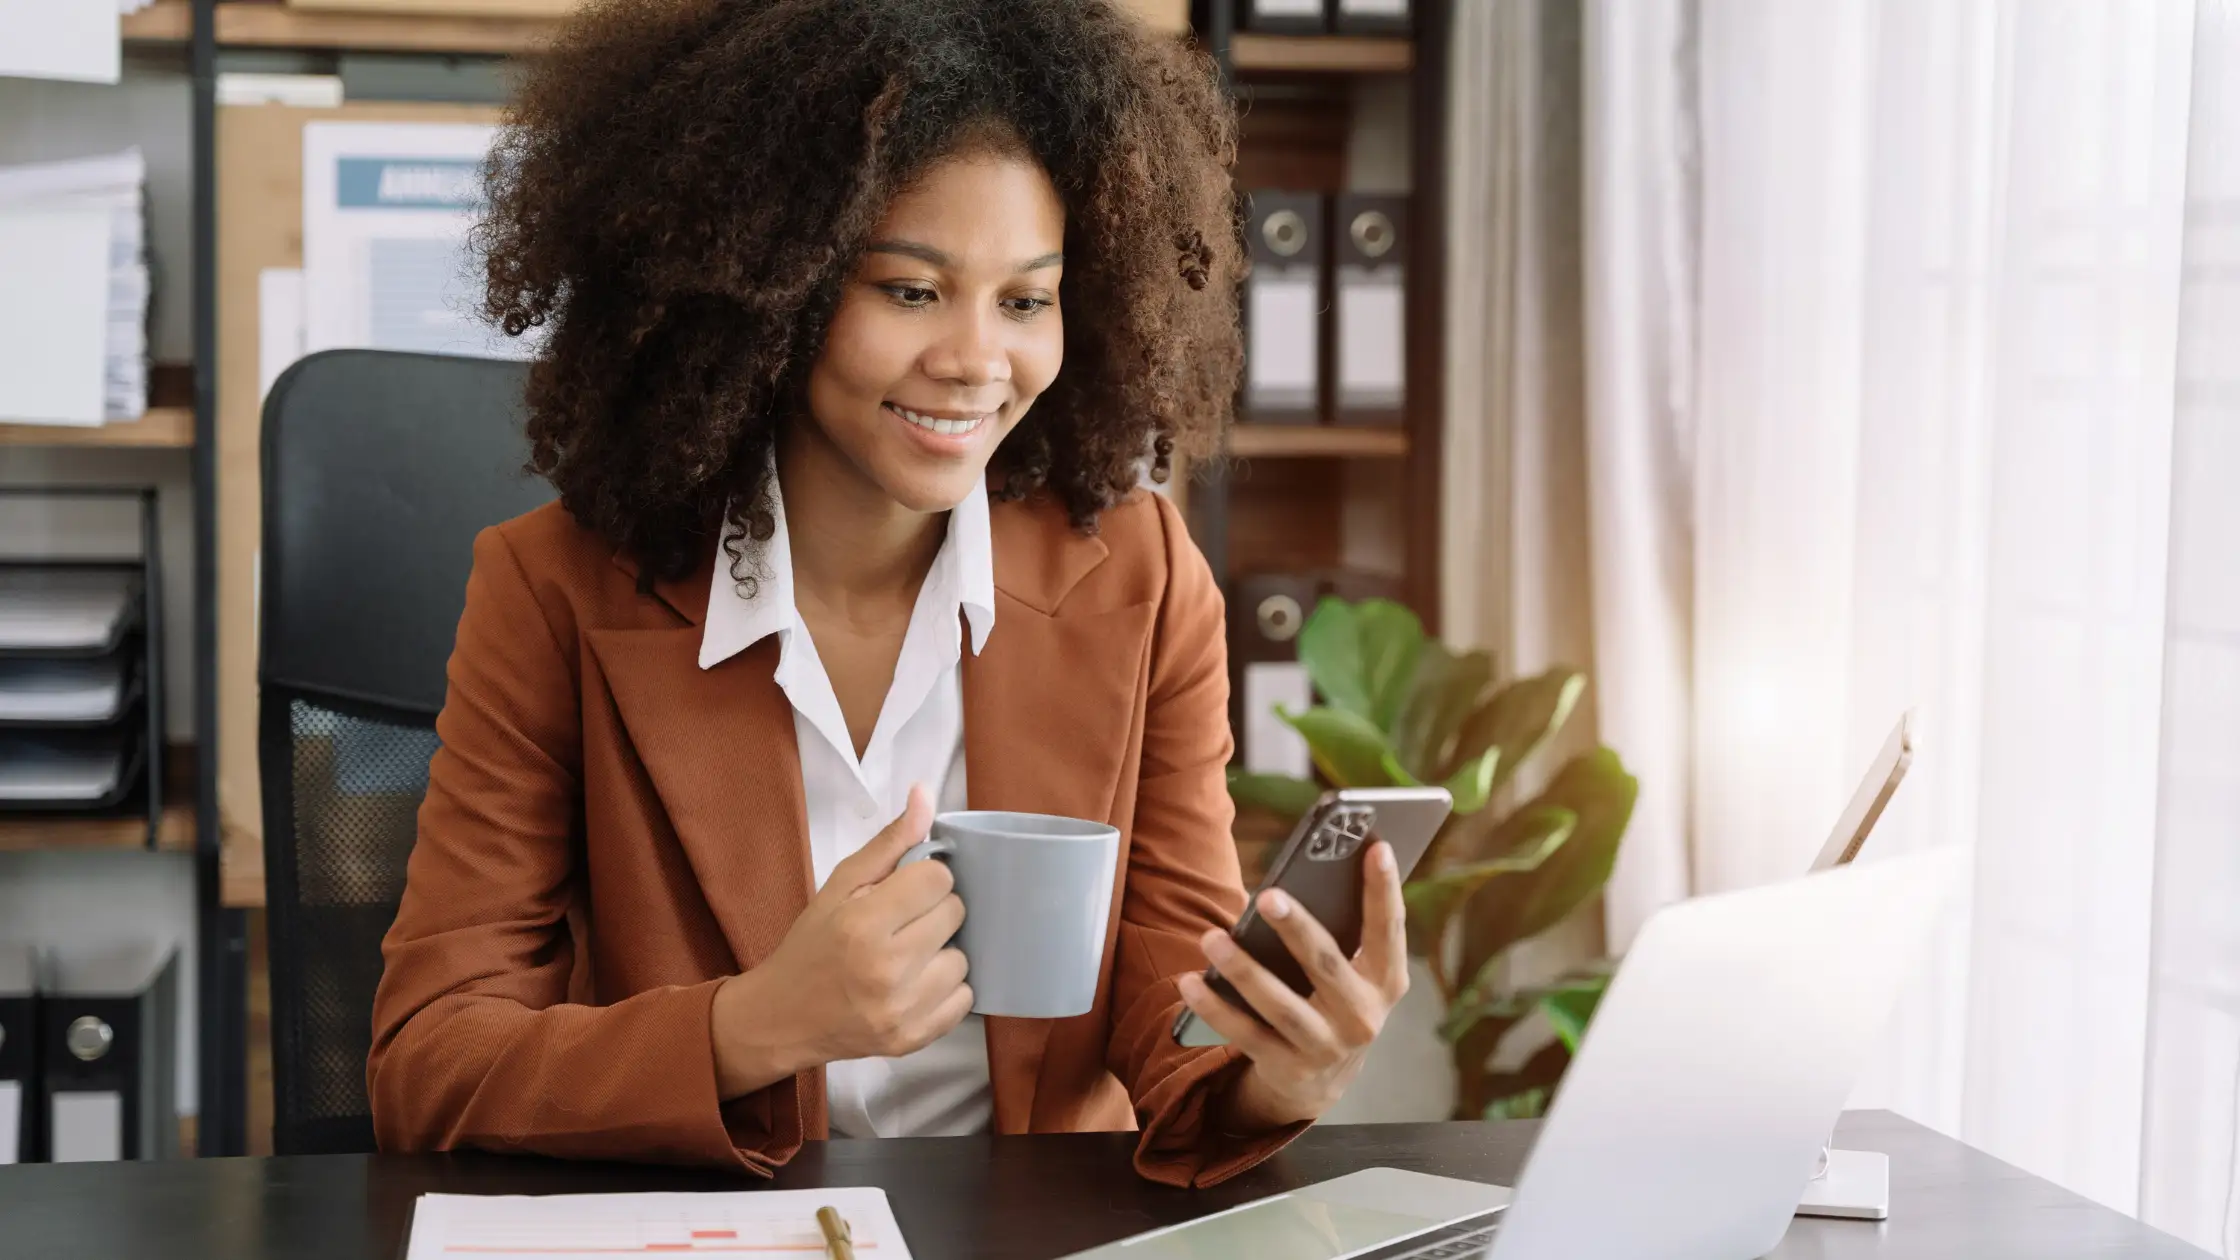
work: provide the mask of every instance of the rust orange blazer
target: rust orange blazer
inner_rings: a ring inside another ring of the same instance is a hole
[[[827,1128],[821,1067],[728,1103],[718,1100],[710,1036],[710,1000],[720,980],[765,961],[812,895],[812,877],[793,712],[774,679],[774,638],[706,672],[696,662],[713,567],[641,595],[633,566],[554,505],[485,532],[478,540],[402,908],[386,940],[367,1081],[380,1146],[393,1152],[473,1146],[572,1157],[730,1165],[765,1174]],[[1105,819],[1122,832],[1120,865],[1095,1007],[1079,1018],[986,1020],[995,1130],[1004,1133],[1141,1129],[1136,1165],[1147,1178],[1208,1185],[1264,1159],[1297,1131],[1234,1139],[1208,1122],[1208,1101],[1244,1067],[1231,1049],[1180,1049],[1167,1034],[1181,1007],[1174,977],[1203,965],[1197,936],[1232,922],[1244,904],[1223,770],[1231,749],[1221,599],[1206,564],[1165,499],[1141,494],[1105,514],[1097,537],[1079,535],[1048,502],[991,505],[997,615],[982,653],[963,657],[964,734],[970,806]]]

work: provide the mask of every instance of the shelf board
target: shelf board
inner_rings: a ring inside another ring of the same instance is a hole
[[[216,9],[216,39],[219,46],[455,53],[502,56],[535,51],[548,41],[560,25],[557,19],[453,16],[427,13],[320,12],[267,3],[219,3]],[[147,42],[181,42],[191,37],[191,7],[187,0],[159,0],[122,20],[125,39]]]
[[[121,37],[128,42],[184,43],[190,39],[192,31],[192,8],[188,0],[158,0],[137,12],[123,15],[120,20]]]
[[[1408,453],[1407,433],[1399,429],[1306,425],[1293,426],[1240,424],[1229,430],[1228,453],[1235,458],[1402,458]]]
[[[1277,35],[1240,32],[1232,36],[1231,53],[1234,68],[1241,73],[1376,74],[1406,73],[1413,68],[1413,45],[1406,37],[1325,35]]]
[[[148,832],[143,817],[85,819],[0,819],[0,851],[109,850],[145,850]],[[196,820],[192,802],[175,802],[165,808],[158,830],[156,848],[161,851],[184,852],[193,850]]]
[[[510,56],[535,51],[550,39],[561,23],[552,18],[451,16],[438,13],[331,12],[307,10],[281,4],[221,2],[216,7],[216,39],[220,46],[406,51]],[[1249,73],[1352,74],[1406,73],[1413,66],[1413,44],[1405,37],[1271,35],[1236,33],[1231,46],[1235,69]],[[123,37],[130,41],[176,43],[190,39],[192,26],[190,0],[157,0],[146,8],[123,18]]]
[[[91,426],[0,424],[0,446],[190,448],[195,444],[194,414],[190,407],[158,407],[152,408],[138,419]]]

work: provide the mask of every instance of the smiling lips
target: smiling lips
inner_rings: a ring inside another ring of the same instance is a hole
[[[962,436],[974,432],[993,416],[994,412],[941,414],[915,411],[890,402],[883,404],[889,412],[926,431],[944,436]]]

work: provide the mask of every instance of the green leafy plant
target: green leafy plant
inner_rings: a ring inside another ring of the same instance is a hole
[[[1278,711],[1306,740],[1320,781],[1232,771],[1229,790],[1239,804],[1296,820],[1329,787],[1442,784],[1454,797],[1454,812],[1404,888],[1411,950],[1426,961],[1446,1011],[1440,1032],[1454,1048],[1460,1117],[1537,1115],[1560,1078],[1608,978],[1605,968],[1586,970],[1546,986],[1521,990],[1504,987],[1502,959],[1513,946],[1557,924],[1599,891],[1608,878],[1635,799],[1637,784],[1612,751],[1600,747],[1573,756],[1531,800],[1492,809],[1523,765],[1566,724],[1586,684],[1580,671],[1562,667],[1497,687],[1490,654],[1454,651],[1426,636],[1416,615],[1392,601],[1323,599],[1300,631],[1299,656],[1322,703],[1298,713]],[[1505,1037],[1537,1012],[1553,1026],[1556,1037],[1512,1071],[1488,1066]]]

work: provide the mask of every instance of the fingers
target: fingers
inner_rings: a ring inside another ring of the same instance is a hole
[[[952,892],[941,897],[915,919],[905,924],[895,936],[896,948],[910,958],[930,958],[953,938],[964,920],[966,912],[962,900]]]
[[[964,954],[956,948],[944,948],[937,951],[927,962],[912,985],[914,1004],[921,1007],[935,1006],[961,988],[968,973],[968,965]]]
[[[928,1022],[924,1044],[928,1044],[955,1029],[970,1012],[975,998],[970,985],[959,982],[955,984],[935,1008]],[[959,953],[957,962],[961,973],[962,957]]]
[[[1280,890],[1271,889],[1261,895],[1257,906],[1263,919],[1268,922],[1314,984],[1315,993],[1311,1003],[1332,1027],[1339,1043],[1348,1046],[1365,1045],[1377,1036],[1388,1003],[1379,990],[1359,973],[1325,928],[1292,898]]]
[[[974,996],[964,981],[967,969],[963,954],[955,949],[943,949],[892,994],[886,1006],[886,1017],[879,1022],[868,1052],[889,1057],[911,1054],[955,1028],[969,1012]]]
[[[967,972],[966,957],[958,950],[949,947],[936,953],[909,987],[909,1000],[912,1009],[921,1013],[910,1024],[907,1042],[898,1052],[908,1053],[920,1048],[955,1028],[969,1012],[973,998],[971,988],[964,983]]]
[[[1255,1062],[1266,1062],[1296,1053],[1265,1026],[1212,991],[1198,973],[1186,973],[1178,977],[1178,987],[1185,1003],[1194,1014],[1221,1035],[1229,1043]]]
[[[1387,1006],[1399,1000],[1408,990],[1406,911],[1400,876],[1390,845],[1380,840],[1372,844],[1364,870],[1364,905],[1361,949],[1352,969],[1382,996]]]
[[[824,887],[825,893],[845,897],[892,874],[900,858],[910,847],[926,838],[933,815],[930,793],[922,783],[914,783],[909,790],[904,810],[860,849],[837,864]]]
[[[1210,929],[1201,940],[1208,958],[1240,996],[1291,1048],[1312,1058],[1333,1058],[1343,1052],[1329,1022],[1314,1006],[1235,944],[1226,933]]]

